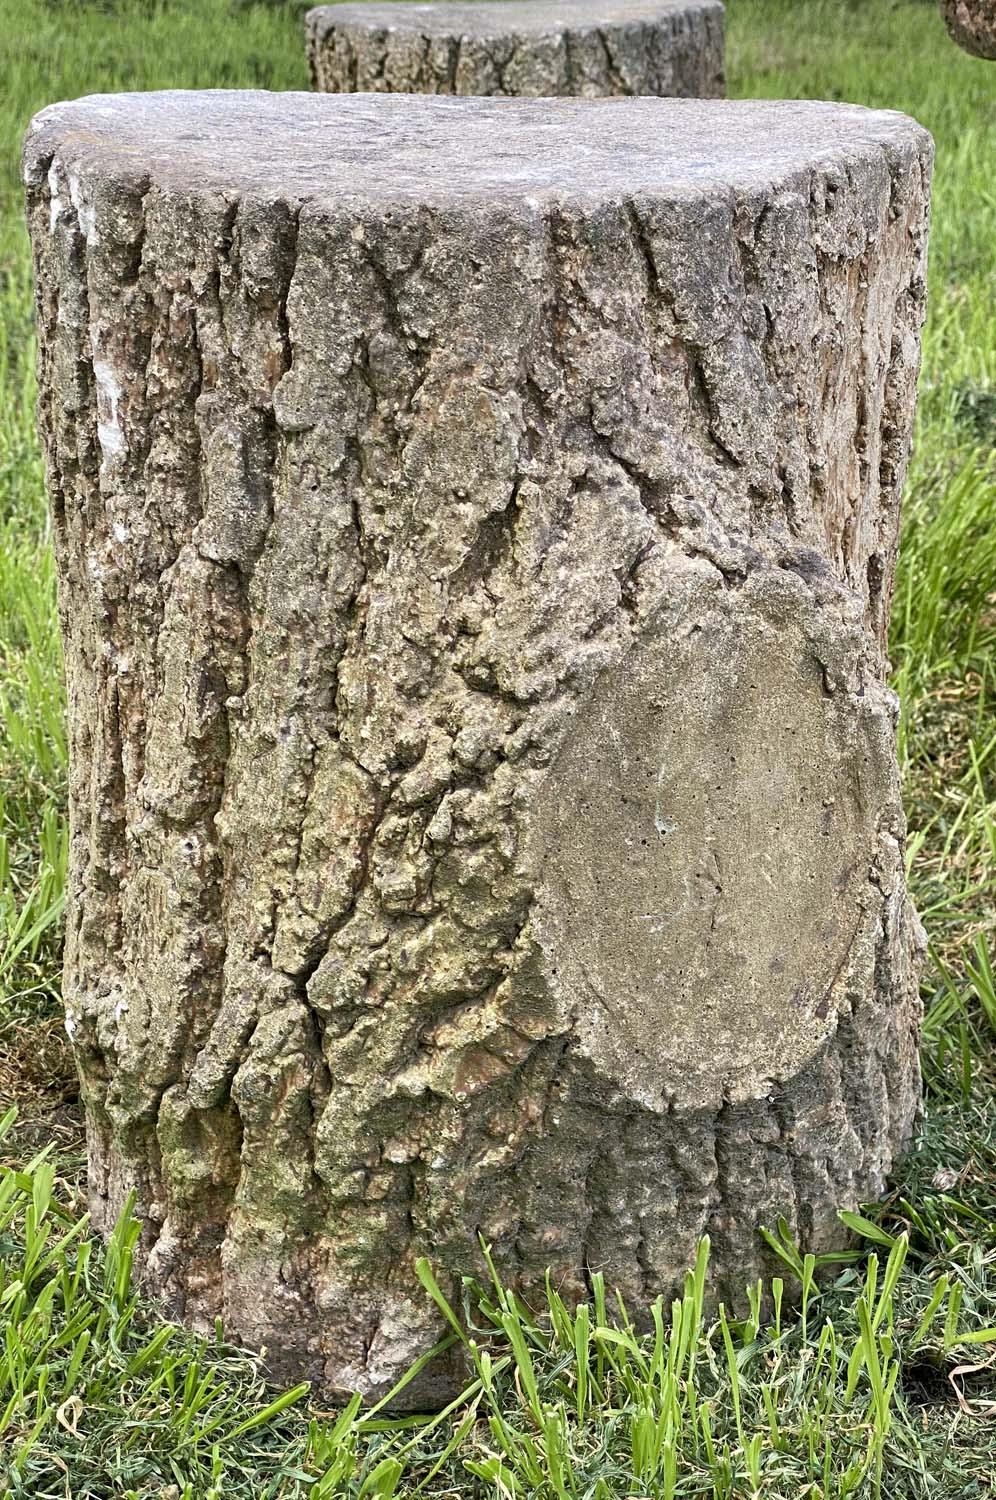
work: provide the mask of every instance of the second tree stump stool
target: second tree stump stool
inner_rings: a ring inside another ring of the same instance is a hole
[[[306,20],[308,57],[314,88],[324,92],[389,92],[469,95],[556,96],[652,95],[688,97],[720,97],[724,92],[724,10],[721,0],[521,0],[472,0],[468,3],[411,4],[404,0],[383,3],[326,5],[309,11]]]
[[[446,1285],[478,1265],[479,1234],[516,1287],[582,1297],[596,1269],[642,1314],[655,1294],[672,1292],[708,1232],[714,1289],[731,1298],[768,1266],[757,1228],[784,1213],[805,1250],[839,1245],[838,1207],[877,1195],[917,1112],[917,924],[905,892],[893,697],[884,684],[886,630],[919,353],[931,143],[908,118],[838,105],[179,93],[94,98],[45,110],[29,130],[25,167],[38,297],[41,419],[58,559],[71,735],[71,854],[65,1000],[86,1102],[93,1218],[106,1230],[134,1187],[145,1223],[145,1276],[186,1318],[267,1347],[275,1373],[380,1394],[440,1332],[413,1265],[428,1253]],[[451,1392],[458,1371],[427,1373],[413,1402]]]
[[[942,14],[952,39],[965,50],[986,60],[996,60],[996,0],[941,0]]]

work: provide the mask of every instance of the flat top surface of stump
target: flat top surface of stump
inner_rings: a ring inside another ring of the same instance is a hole
[[[30,125],[24,147],[24,180],[38,182],[56,156],[67,167],[125,187],[143,183],[192,195],[214,192],[286,201],[445,202],[567,195],[611,199],[642,191],[675,200],[726,189],[764,189],[812,167],[851,162],[926,135],[910,118],[895,112],[818,102],[684,100],[670,98],[508,99],[376,94],[332,95],[255,91],[168,92],[96,96],[45,108]]]
[[[412,4],[405,0],[390,0],[386,3],[329,5],[318,7],[308,14],[329,30],[344,26],[406,31],[423,36],[541,34],[583,29],[603,30],[624,25],[650,23],[678,13],[722,12],[721,0],[527,0],[492,0],[488,3],[458,3]]]

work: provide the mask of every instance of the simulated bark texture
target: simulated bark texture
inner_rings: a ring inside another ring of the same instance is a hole
[[[494,96],[581,96],[646,95],[709,98],[724,95],[724,6],[717,0],[557,0],[478,0],[474,3],[415,4],[394,0],[390,3],[328,5],[309,11],[306,18],[307,49],[313,85],[319,92],[386,92]]]
[[[988,60],[996,60],[996,0],[941,0],[941,10],[950,35],[957,44],[972,54]]]
[[[378,1395],[440,1332],[413,1265],[428,1253],[446,1284],[479,1267],[478,1235],[516,1286],[535,1293],[548,1266],[563,1293],[583,1298],[596,1269],[640,1312],[672,1290],[708,1232],[716,1290],[732,1300],[768,1264],[756,1228],[783,1213],[807,1250],[841,1243],[836,1208],[877,1195],[917,1113],[918,925],[908,901],[885,640],[923,315],[930,139],[904,116],[825,104],[489,100],[209,93],[106,97],[46,109],[29,130],[25,158],[40,334],[40,406],[59,565],[71,733],[71,863],[65,1000],[88,1109],[92,1211],[106,1230],[134,1187],[145,1222],[145,1276],[186,1318],[267,1347],[275,1373]],[[409,1398],[430,1403],[450,1390],[460,1371],[436,1366]]]

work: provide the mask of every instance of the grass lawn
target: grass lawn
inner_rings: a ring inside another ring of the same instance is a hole
[[[31,113],[45,103],[90,92],[177,86],[306,87],[299,7],[238,5],[236,0],[0,0],[0,1115],[16,1104],[0,1128],[0,1497],[158,1497],[162,1500],[423,1496],[472,1500],[663,1500],[672,1496],[780,1500],[841,1500],[850,1495],[942,1499],[996,1496],[996,578],[996,66],[967,58],[949,43],[932,0],[729,0],[729,78],[734,95],[831,97],[907,110],[934,132],[938,144],[929,325],[892,639],[910,827],[911,880],[933,945],[925,982],[925,1122],[887,1201],[852,1219],[859,1247],[850,1260],[817,1268],[777,1236],[784,1272],[744,1323],[702,1316],[706,1245],[681,1302],[661,1312],[657,1337],[636,1340],[611,1300],[571,1313],[555,1297],[534,1317],[495,1287],[468,1291],[451,1336],[472,1324],[475,1383],[461,1403],[429,1422],[309,1409],[307,1392],[268,1390],[255,1360],[223,1342],[198,1340],[162,1320],[131,1289],[135,1226],[125,1219],[107,1251],[89,1240],[80,1194],[81,1130],[58,1008],[60,920],[65,858],[63,705],[41,466],[34,431],[30,288],[17,167],[20,136]]]

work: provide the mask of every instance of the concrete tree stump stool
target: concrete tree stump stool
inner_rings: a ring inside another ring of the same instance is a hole
[[[396,0],[392,3],[326,5],[309,11],[306,18],[307,49],[313,85],[320,92],[387,92],[471,95],[567,96],[651,95],[687,97],[721,97],[724,93],[724,9],[719,0],[495,0],[458,3],[413,4]]]
[[[535,1294],[548,1266],[564,1295],[583,1297],[595,1269],[641,1313],[657,1292],[671,1292],[708,1232],[715,1290],[734,1299],[768,1264],[756,1227],[784,1214],[807,1249],[840,1243],[836,1208],[878,1194],[917,1112],[917,923],[904,889],[901,809],[884,647],[923,313],[930,137],[904,116],[836,105],[678,101],[511,101],[207,92],[93,98],[46,109],[31,126],[24,154],[40,331],[40,407],[59,566],[71,733],[71,873],[66,958],[67,1015],[86,1098],[93,1216],[106,1230],[133,1188],[145,1222],[145,1277],[195,1326],[221,1315],[230,1334],[267,1348],[277,1376],[309,1375],[330,1392],[381,1393],[440,1333],[413,1262],[430,1254],[445,1285],[479,1266],[479,1234],[514,1285]],[[444,1361],[411,1391],[412,1403],[439,1400],[462,1374]]]
[[[996,0],[941,0],[941,11],[949,32],[953,40],[966,51],[987,60],[996,60]]]

